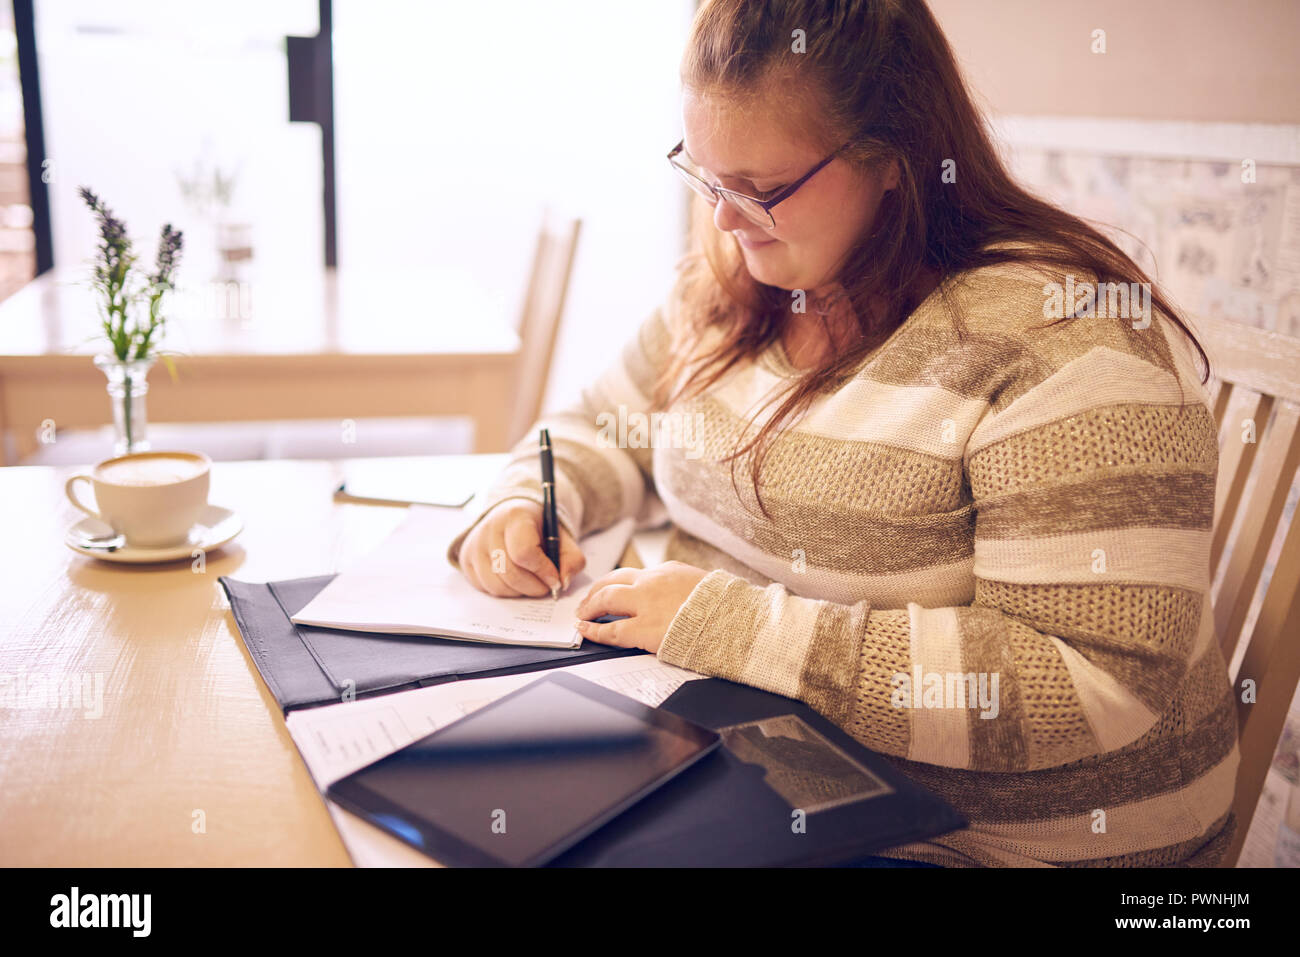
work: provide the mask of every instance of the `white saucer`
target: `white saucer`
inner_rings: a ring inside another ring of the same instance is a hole
[[[145,548],[128,544],[111,551],[101,548],[88,548],[80,545],[81,540],[112,534],[112,528],[99,520],[87,517],[71,526],[65,536],[65,544],[80,554],[112,562],[139,563],[161,562],[193,557],[195,549],[209,551],[233,539],[243,529],[243,522],[237,513],[229,509],[209,504],[202,511],[196,524],[191,527],[186,541],[173,546]]]

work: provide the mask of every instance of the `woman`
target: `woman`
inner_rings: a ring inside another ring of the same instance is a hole
[[[991,145],[939,27],[921,0],[767,3],[713,0],[699,9],[682,64],[684,141],[669,158],[699,194],[692,246],[671,293],[575,407],[544,418],[557,450],[563,585],[584,563],[574,539],[631,515],[650,525],[660,500],[674,526],[663,565],[617,570],[595,582],[578,610],[581,618],[627,617],[579,629],[591,641],[646,649],[666,662],[803,700],[967,814],[970,828],[883,852],[886,858],[951,866],[1216,865],[1236,828],[1230,807],[1238,758],[1233,700],[1209,611],[1208,552],[1217,459],[1216,429],[1202,390],[1209,364],[1183,321],[1137,266],[1094,229],[1013,184]],[[545,595],[558,575],[542,551],[534,427],[486,499],[486,508],[447,551],[475,586],[494,595]],[[658,431],[653,447],[612,448],[597,424],[619,414],[667,411],[678,427]]]

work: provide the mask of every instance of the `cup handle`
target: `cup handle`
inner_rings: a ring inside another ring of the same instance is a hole
[[[91,476],[83,474],[78,474],[69,478],[65,485],[65,493],[74,506],[93,518],[101,521],[105,521],[98,513],[86,507],[77,497],[73,489],[75,483],[80,480],[90,483],[92,481]]]

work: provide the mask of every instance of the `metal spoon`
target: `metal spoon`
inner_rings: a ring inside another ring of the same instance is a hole
[[[91,549],[102,549],[108,551],[113,551],[125,545],[125,536],[119,532],[114,534],[80,539],[77,543],[80,547]]]

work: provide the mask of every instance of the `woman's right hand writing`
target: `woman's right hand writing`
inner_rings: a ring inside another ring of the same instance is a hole
[[[563,590],[577,573],[585,567],[586,560],[579,547],[562,525],[559,530],[560,544],[560,567],[557,571],[545,553],[542,540],[542,505],[523,499],[511,499],[494,506],[479,522],[462,543],[458,555],[460,569],[470,583],[480,590],[498,597],[541,597],[549,595],[553,584],[559,584]]]

